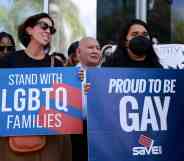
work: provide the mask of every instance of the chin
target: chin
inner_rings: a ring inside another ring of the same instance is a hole
[[[50,43],[50,41],[48,40],[46,41],[44,41],[45,46],[46,45]]]
[[[46,41],[42,42],[43,47],[44,46],[46,46],[50,43],[47,41]]]
[[[99,62],[91,62],[90,65],[91,67],[95,67],[100,64],[99,63]]]

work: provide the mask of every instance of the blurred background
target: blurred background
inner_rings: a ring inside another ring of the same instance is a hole
[[[8,32],[13,35],[16,40],[17,46],[20,46],[17,37],[17,26],[27,17],[33,14],[44,11],[49,13],[54,19],[56,24],[57,32],[54,36],[52,46],[52,52],[59,52],[66,53],[67,49],[71,42],[79,39],[84,36],[91,36],[95,37],[99,40],[101,45],[108,44],[106,43],[111,42],[116,43],[118,35],[119,30],[119,26],[124,24],[130,19],[134,18],[138,18],[143,20],[147,22],[150,26],[153,32],[155,39],[157,43],[184,43],[184,1],[180,0],[30,0],[0,0],[0,31],[4,31]]]

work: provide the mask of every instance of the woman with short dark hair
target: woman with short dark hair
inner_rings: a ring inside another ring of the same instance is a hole
[[[44,30],[48,30],[48,29],[50,30],[50,34],[53,35],[56,31],[56,30],[54,26],[55,25],[53,19],[46,13],[41,13],[30,17],[23,23],[18,27],[18,37],[22,44],[27,48],[30,43],[33,39],[31,36],[31,35],[28,30],[28,27],[33,28],[38,26],[39,27]],[[44,48],[46,49],[50,49],[50,42],[49,42],[45,44],[44,43]],[[50,25],[48,24],[44,21],[41,20],[44,18],[45,18],[49,20],[50,21]]]
[[[55,32],[54,22],[50,16],[46,13],[40,13],[27,18],[23,24],[19,26],[18,33],[19,38],[22,43],[26,48],[23,50],[17,51],[12,54],[10,54],[4,58],[4,60],[0,65],[3,67],[13,68],[13,67],[17,68],[22,67],[51,67],[51,58],[48,54],[49,49],[52,36]],[[26,136],[10,137],[0,138],[0,146],[1,152],[0,157],[0,161],[70,161],[72,160],[70,135],[58,135],[56,136]],[[63,66],[60,62],[56,60],[55,63],[56,66]]]
[[[51,58],[49,55],[51,39],[52,39],[52,35],[56,32],[53,19],[46,13],[41,13],[34,15],[27,18],[18,28],[18,36],[20,41],[23,45],[25,48],[24,50],[20,50],[15,52],[14,53],[9,55],[5,58],[3,60],[0,64],[1,67],[46,67],[50,66],[51,62]],[[60,62],[56,60],[55,62],[55,66],[62,66],[64,65]]]

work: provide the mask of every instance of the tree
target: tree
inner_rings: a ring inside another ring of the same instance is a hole
[[[56,48],[54,50],[62,51],[62,52],[66,53],[67,47],[71,42],[82,37],[86,35],[85,30],[83,26],[80,21],[79,11],[76,5],[70,0],[50,0],[50,2],[49,7],[50,5],[49,11],[50,15],[54,18],[56,25],[57,32],[54,37],[53,43],[52,47],[53,46]]]
[[[0,19],[1,29],[11,34],[14,38],[17,45],[19,42],[18,43],[17,33],[17,29],[20,24],[26,18],[31,15],[32,15],[37,12],[41,12],[43,9],[43,1],[41,0],[34,0],[30,1],[20,0],[7,0],[6,3],[6,5],[1,4],[1,1],[0,4]]]

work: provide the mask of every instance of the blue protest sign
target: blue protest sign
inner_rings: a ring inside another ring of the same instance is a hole
[[[88,69],[87,81],[91,83],[91,88],[88,94],[88,133],[89,155],[89,161],[140,161],[183,161],[183,147],[184,143],[183,139],[184,133],[183,127],[184,117],[184,107],[183,95],[184,88],[183,84],[184,80],[184,71],[170,70],[138,69],[105,68],[101,69]]]
[[[78,69],[74,68],[19,68],[15,69],[1,69],[0,72],[1,72],[0,79],[1,80],[0,87],[0,136],[28,135],[46,135],[74,133],[81,133],[82,129],[82,109],[81,82],[78,75]]]

